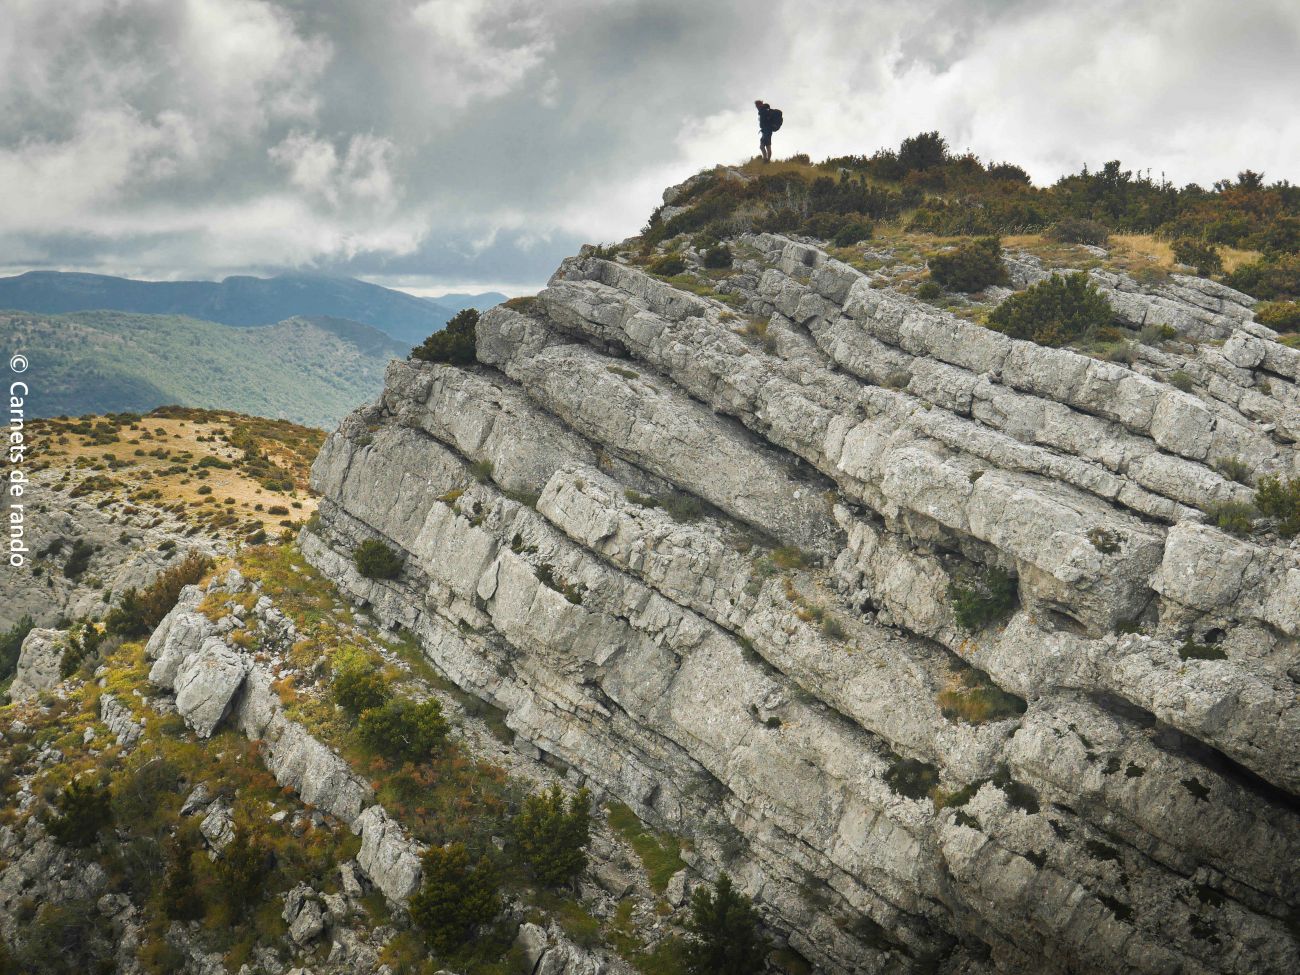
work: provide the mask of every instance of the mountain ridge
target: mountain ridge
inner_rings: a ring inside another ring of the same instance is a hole
[[[220,281],[149,281],[83,272],[33,271],[0,279],[0,309],[53,314],[100,310],[108,310],[148,314],[177,314],[237,327],[253,327],[271,324],[293,317],[332,317],[365,323],[411,346],[442,327],[459,310],[480,299],[496,304],[501,298],[495,293],[453,296],[455,300],[447,305],[352,278],[290,271],[266,278],[243,275],[228,276]]]

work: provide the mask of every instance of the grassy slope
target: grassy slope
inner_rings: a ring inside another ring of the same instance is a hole
[[[37,417],[149,409],[168,403],[226,409],[330,428],[348,411],[380,391],[386,361],[406,350],[369,327],[329,320],[292,319],[266,328],[239,328],[186,318],[111,312],[85,312],[56,316],[0,312],[0,331],[13,332],[13,348],[22,350],[31,361],[29,410]]]

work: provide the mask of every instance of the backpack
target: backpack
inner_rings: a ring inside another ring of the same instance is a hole
[[[768,115],[770,131],[774,132],[780,129],[783,123],[783,115],[781,110],[777,109],[770,109]]]

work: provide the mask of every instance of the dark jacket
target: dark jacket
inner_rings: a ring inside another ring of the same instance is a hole
[[[771,125],[771,117],[772,111],[769,106],[765,108],[758,108],[760,132],[763,134],[770,134],[772,130]]]

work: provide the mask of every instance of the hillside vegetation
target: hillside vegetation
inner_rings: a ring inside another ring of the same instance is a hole
[[[166,404],[225,409],[329,428],[359,402],[372,398],[380,388],[387,360],[405,353],[406,347],[367,325],[335,319],[291,319],[265,328],[240,328],[188,318],[101,311],[52,316],[0,312],[0,329],[13,335],[13,347],[24,351],[32,363],[30,407],[38,417],[147,410]]]

